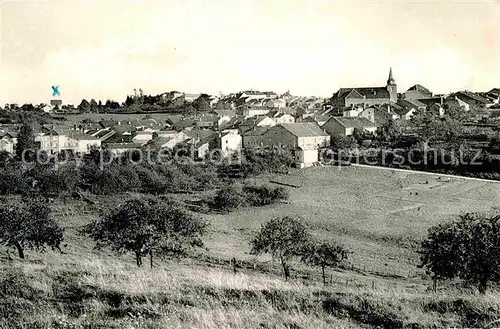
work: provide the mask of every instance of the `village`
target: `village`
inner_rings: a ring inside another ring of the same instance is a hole
[[[418,113],[432,114],[437,120],[450,112],[459,113],[465,126],[476,131],[497,131],[500,124],[498,118],[500,89],[496,88],[480,93],[460,91],[444,95],[435,95],[422,85],[417,84],[403,92],[399,92],[391,68],[385,86],[341,88],[330,98],[292,96],[289,92],[282,94],[249,90],[227,95],[187,94],[175,91],[167,92],[157,96],[147,96],[137,90],[122,104],[108,100],[104,106],[85,100],[77,107],[63,103],[61,97],[56,97],[50,101],[50,105],[42,104],[32,109],[60,120],[46,124],[33,123],[38,150],[53,154],[69,151],[83,155],[94,149],[107,149],[116,155],[147,147],[171,150],[183,146],[194,149],[195,159],[203,159],[214,150],[218,150],[225,158],[243,150],[267,147],[277,147],[289,150],[299,168],[311,166],[319,161],[320,151],[331,146],[336,141],[359,132],[377,135],[377,129],[391,121],[397,122],[403,127]],[[0,124],[0,151],[15,153],[19,123]],[[6,103],[4,111],[16,109],[17,105]]]

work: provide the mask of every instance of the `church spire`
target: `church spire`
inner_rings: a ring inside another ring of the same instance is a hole
[[[393,77],[392,71],[392,67],[391,67],[389,72],[389,76],[387,81],[387,85],[395,85],[396,83],[396,82]]]

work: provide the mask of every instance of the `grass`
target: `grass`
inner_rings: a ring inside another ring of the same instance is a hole
[[[310,168],[285,176],[262,177],[302,186],[291,190],[289,203],[242,210],[225,215],[205,215],[211,226],[206,242],[209,249],[190,259],[156,261],[153,269],[135,267],[132,254],[119,256],[107,251],[94,251],[92,241],[78,233],[78,228],[96,217],[95,213],[83,214],[84,204],[76,201],[54,204],[55,211],[63,215],[60,220],[66,228],[67,245],[63,255],[53,251],[42,254],[27,251],[26,261],[0,259],[0,328],[277,328],[415,328],[480,327],[500,317],[500,295],[494,288],[484,296],[460,287],[456,282],[440,284],[437,294],[429,291],[430,283],[416,267],[418,260],[413,247],[431,225],[462,212],[487,210],[498,203],[498,185],[456,178],[446,183],[424,174],[407,174],[375,169],[350,167],[338,172],[336,168]],[[266,257],[255,259],[248,254],[250,239],[265,221],[279,215],[298,215],[304,217],[309,228],[315,235],[340,241],[354,252],[345,268],[329,272],[329,284],[325,287],[321,283],[319,270],[294,263],[293,280],[286,282],[281,278],[279,267]],[[238,272],[234,274],[227,261],[234,256],[238,262]],[[121,201],[117,198],[105,202],[113,205]]]

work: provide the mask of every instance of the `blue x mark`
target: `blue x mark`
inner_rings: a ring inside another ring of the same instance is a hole
[[[52,96],[60,96],[59,87],[60,86],[52,86],[52,90],[53,90]]]

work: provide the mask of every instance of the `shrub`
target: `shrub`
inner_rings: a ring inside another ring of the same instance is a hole
[[[227,212],[242,207],[247,206],[247,197],[243,191],[241,185],[237,184],[233,184],[226,187],[221,188],[217,193],[213,201],[212,206],[215,208],[223,210]]]
[[[247,185],[243,187],[243,191],[246,195],[248,203],[254,206],[259,206],[272,204],[280,200],[284,200],[288,199],[289,195],[288,190],[282,187],[274,188],[268,185],[263,185],[259,186],[255,185]]]

